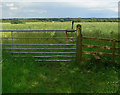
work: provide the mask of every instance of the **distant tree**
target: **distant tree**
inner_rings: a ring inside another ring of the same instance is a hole
[[[75,18],[74,21],[77,22],[82,22],[84,20],[81,18]]]
[[[64,19],[60,19],[60,22],[64,22]]]
[[[91,22],[96,22],[97,21],[96,18],[91,18]]]
[[[0,22],[2,22],[2,19],[0,19]]]
[[[112,19],[110,18],[109,17],[108,22],[112,22]]]
[[[91,22],[91,19],[88,19],[88,22]]]
[[[11,22],[11,24],[25,24],[25,21],[17,19],[12,19]]]
[[[100,22],[104,21],[101,19],[96,20],[99,22]]]
[[[115,22],[118,22],[119,20],[117,18]]]
[[[107,22],[107,20],[105,19],[103,19],[103,22]]]

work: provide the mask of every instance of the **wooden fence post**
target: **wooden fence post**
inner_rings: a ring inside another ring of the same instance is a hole
[[[113,39],[112,48],[112,59],[114,62],[115,52],[115,45],[116,39]]]
[[[76,34],[77,38],[76,41],[77,39],[76,44],[76,63],[79,64],[81,63],[82,59],[82,39],[81,26],[80,24],[77,25],[77,29]]]

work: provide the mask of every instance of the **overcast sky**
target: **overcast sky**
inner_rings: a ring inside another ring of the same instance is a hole
[[[64,18],[68,17],[73,18],[77,17],[86,18],[92,18],[90,17],[99,18],[117,18],[118,16],[118,1],[120,0],[83,0],[85,1],[77,0],[33,0],[1,0],[2,2],[0,6],[1,9],[2,7],[2,18],[29,18],[33,17],[38,18]],[[22,2],[17,2],[20,1]]]

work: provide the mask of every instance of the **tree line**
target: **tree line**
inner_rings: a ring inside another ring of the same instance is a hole
[[[14,18],[12,19],[1,19],[0,21],[5,22],[10,22],[12,24],[16,24],[28,22],[51,22],[55,21],[64,22],[69,21],[82,22],[118,22],[119,21],[118,18],[24,18],[20,19],[18,18]]]

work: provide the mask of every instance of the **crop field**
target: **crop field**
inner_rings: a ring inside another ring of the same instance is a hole
[[[92,55],[87,55],[83,54],[83,58],[84,60],[81,65],[76,64],[75,62],[75,58],[60,58],[58,57],[54,58],[54,59],[71,59],[74,61],[70,62],[38,62],[32,61],[40,58],[33,58],[29,57],[24,59],[26,60],[20,60],[24,58],[12,58],[10,53],[5,52],[8,51],[12,51],[10,50],[4,50],[3,48],[3,62],[2,69],[3,75],[2,79],[3,83],[3,93],[113,93],[117,92],[118,88],[118,77],[119,69],[118,71],[120,58],[116,56],[114,61],[111,60],[111,56],[106,56],[100,55],[101,59],[100,62],[96,62]],[[74,25],[74,29],[76,29],[76,24],[81,24],[82,26],[82,35],[85,36],[89,37],[106,38],[111,39],[115,38],[118,39],[118,23],[116,22],[84,22],[82,23],[75,23]],[[18,24],[2,23],[2,26],[3,30],[39,30],[56,29],[54,30],[61,29],[71,29],[71,22],[27,22],[24,24]],[[67,41],[66,43],[66,39],[52,39],[54,38],[46,39],[27,39],[23,38],[25,39],[13,39],[14,44],[72,44],[76,44],[76,39],[73,39],[73,41]],[[48,32],[14,32],[13,35],[15,37],[66,37],[65,31],[57,32],[59,31],[52,32],[46,31]],[[76,48],[76,45],[62,46],[54,45],[56,46],[35,46],[31,45],[31,46],[27,45],[23,46],[19,45],[18,47],[17,45],[13,47],[16,48],[69,48]],[[94,45],[104,46],[108,46],[112,47],[112,43],[111,42],[101,41],[83,40],[83,44]],[[12,43],[12,39],[8,39],[7,37],[11,37],[11,32],[5,32],[1,34],[3,35],[2,36],[7,38],[2,40],[3,45],[4,44],[10,44]],[[101,49],[83,47],[83,51],[88,51],[103,52],[109,53],[113,52],[111,50]],[[21,54],[17,53],[19,54],[13,54],[16,56],[38,56],[53,55],[51,54]],[[45,49],[39,50],[40,49],[35,50],[31,50],[27,49],[28,50],[13,50],[19,52],[19,51],[23,51],[30,52],[28,51],[37,52],[53,52],[53,50],[43,50]],[[75,50],[74,50],[68,49],[70,50],[54,50],[54,52],[75,52]],[[75,32],[73,33],[69,33],[70,38],[71,37],[76,37],[76,33]],[[11,46],[6,46],[6,45],[2,47],[5,48],[11,48]],[[53,58],[45,58],[44,57],[40,59],[53,59]],[[69,54],[69,56],[75,56],[75,54]],[[118,44],[115,45],[118,46]],[[118,51],[115,52],[118,53]]]

